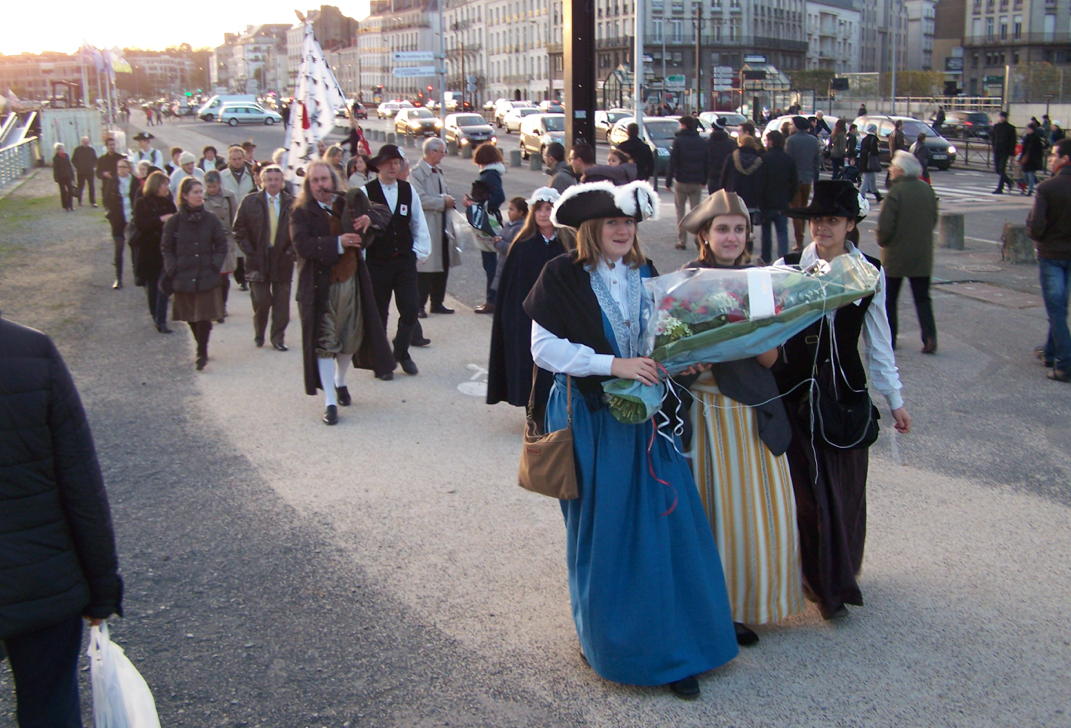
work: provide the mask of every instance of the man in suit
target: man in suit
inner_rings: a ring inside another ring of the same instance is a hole
[[[223,187],[232,191],[240,202],[249,194],[257,190],[257,183],[251,167],[246,163],[245,152],[241,146],[233,145],[228,149],[228,164],[221,172],[221,183]],[[245,278],[244,255],[239,255],[234,273],[235,280],[239,285],[239,290],[247,291],[248,287]]]
[[[410,181],[420,198],[431,242],[430,256],[417,266],[420,301],[419,317],[426,317],[425,308],[430,296],[431,304],[430,312],[436,314],[453,314],[453,310],[445,307],[444,303],[450,267],[460,264],[459,256],[451,242],[453,227],[448,212],[455,207],[455,199],[449,192],[439,165],[446,153],[446,146],[442,139],[433,137],[426,140],[423,146],[424,157],[411,171]],[[412,342],[417,347],[431,342],[424,338],[419,323]]]
[[[246,256],[246,279],[250,287],[254,316],[254,340],[257,347],[263,346],[269,313],[271,317],[270,341],[274,349],[283,352],[288,350],[284,340],[289,318],[291,285],[295,260],[289,232],[289,217],[294,198],[284,190],[284,172],[277,165],[268,165],[261,172],[262,190],[248,195],[241,201],[234,222],[235,241]]]
[[[421,201],[417,192],[409,182],[398,179],[404,158],[397,145],[385,144],[369,166],[378,176],[362,188],[370,202],[386,205],[393,215],[385,230],[366,251],[366,258],[382,326],[386,331],[390,300],[393,294],[399,313],[399,323],[393,343],[395,358],[406,374],[415,375],[420,372],[408,352],[418,320],[419,300],[417,264],[429,258],[431,244]]]
[[[89,136],[82,136],[80,145],[72,152],[71,160],[76,172],[77,185],[76,190],[79,206],[82,206],[82,199],[84,187],[88,184],[89,194],[89,200],[92,207],[97,207],[96,202],[94,172],[97,161],[97,155],[95,149],[91,146]]]

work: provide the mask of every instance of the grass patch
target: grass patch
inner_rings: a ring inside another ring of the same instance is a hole
[[[48,205],[58,202],[54,196],[32,197],[20,197],[15,194],[0,201],[0,220],[24,220],[40,216]]]

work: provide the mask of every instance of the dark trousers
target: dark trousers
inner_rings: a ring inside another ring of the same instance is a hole
[[[424,308],[427,304],[430,297],[432,308],[443,305],[446,292],[449,272],[446,270],[442,272],[424,273],[418,273],[418,284],[420,308]]]
[[[394,342],[394,355],[400,362],[409,357],[408,350],[418,318],[419,300],[418,280],[415,257],[410,254],[393,256],[384,260],[368,260],[367,263],[379,316],[386,331],[392,293],[399,313],[399,322]]]
[[[775,260],[788,254],[788,218],[779,211],[775,210],[764,210],[761,212],[762,218],[762,259],[764,263],[771,264]],[[777,256],[773,256],[772,247],[774,229],[778,240]]]
[[[167,321],[167,313],[169,302],[169,296],[159,287],[159,278],[150,278],[144,282],[149,312],[155,323],[158,327],[163,327]]]
[[[256,340],[263,340],[270,313],[271,321],[270,340],[272,344],[283,344],[290,316],[290,304],[291,282],[271,282],[249,281],[254,317],[254,331]]]
[[[72,181],[69,180],[56,183],[59,188],[62,208],[66,210],[73,210],[73,203],[74,191]]]
[[[81,714],[77,675],[82,633],[82,617],[76,616],[52,627],[10,638],[4,641],[15,684],[18,725],[22,728],[82,728]]]
[[[1012,180],[1007,174],[1007,170],[1010,154],[1001,152],[1003,153],[996,153],[994,159],[994,169],[999,175],[997,191],[1003,190],[1005,183],[1010,191],[1014,189],[1014,184]]]
[[[113,236],[113,264],[116,280],[122,282],[123,266],[123,261],[124,251],[126,246],[124,236]],[[132,248],[132,257],[136,249]]]
[[[841,157],[832,157],[831,155],[830,160],[832,168],[832,179],[837,180],[841,178],[845,162],[845,158]]]
[[[244,257],[238,257],[236,267],[233,273],[235,282],[242,286],[246,284],[244,260]]]
[[[230,281],[229,274],[221,274],[221,285],[224,316],[227,316],[227,304],[229,296]]]
[[[911,277],[909,279],[921,331],[922,342],[935,341],[937,333],[930,295],[930,277]],[[898,313],[897,309],[898,297],[903,279],[902,277],[887,277],[887,287],[886,310],[892,336],[892,342],[895,347],[897,338],[898,322]]]
[[[211,331],[213,326],[211,321],[198,321],[194,322],[187,322],[194,336],[197,347],[197,359],[207,359],[207,350]]]
[[[805,207],[809,206],[812,183],[798,184],[797,192],[792,202],[792,207]],[[796,250],[801,250],[804,246],[804,239],[805,221],[801,219],[793,219],[793,223],[795,239],[795,246]]]
[[[490,304],[494,305],[496,296],[495,292],[492,290],[492,286],[497,268],[497,253],[493,252],[481,251],[481,258],[482,266],[486,276],[486,284],[485,301]]]
[[[80,206],[82,203],[84,187],[88,184],[89,196],[89,200],[90,204],[95,204],[95,178],[92,172],[86,174],[80,171],[76,172],[77,180],[76,194]]]

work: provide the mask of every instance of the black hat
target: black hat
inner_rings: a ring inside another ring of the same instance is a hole
[[[403,160],[405,159],[404,155],[397,145],[390,144],[386,144],[381,147],[377,156],[370,161],[367,165],[370,170],[374,172],[378,172],[378,166],[383,163],[394,159]]]
[[[133,137],[135,141],[147,141],[151,140],[155,138],[153,134],[142,131],[144,132],[140,132]]]
[[[621,186],[615,186],[609,182],[601,181],[570,186],[564,191],[552,210],[552,223],[561,226],[578,227],[587,220],[603,218],[630,217],[639,222],[649,219],[657,219],[659,212],[659,199],[653,188],[646,181],[637,181]]]
[[[240,145],[244,150],[248,150],[256,148],[257,145],[250,139],[250,140],[243,141]]]
[[[715,117],[711,119],[711,125],[715,128],[721,130],[725,129],[726,122],[724,117]]]
[[[808,131],[810,128],[810,123],[805,117],[801,116],[794,116],[792,120],[797,129],[804,131]]]
[[[859,192],[852,183],[846,180],[821,180],[814,183],[814,195],[809,205],[802,208],[791,208],[784,213],[788,217],[799,219],[807,219],[817,217],[846,217],[857,221],[860,217]]]

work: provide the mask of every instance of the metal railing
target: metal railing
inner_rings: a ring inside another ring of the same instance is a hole
[[[24,175],[34,166],[37,137],[30,137],[10,146],[0,149],[0,189]]]

